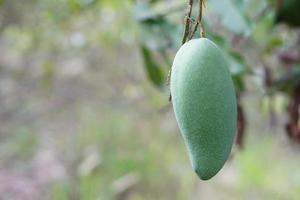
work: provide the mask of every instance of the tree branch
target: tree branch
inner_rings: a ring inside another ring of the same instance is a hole
[[[182,40],[182,44],[184,44],[187,40],[190,34],[190,30],[192,23],[191,15],[192,15],[193,0],[189,0],[188,5],[187,13],[184,20],[185,25],[183,38]]]
[[[201,37],[205,37],[205,33],[204,28],[202,22],[203,9],[204,5],[204,0],[199,0],[199,13],[198,15],[196,24],[192,33],[190,36],[190,39],[192,39],[196,32],[198,28],[199,25],[200,27],[200,35]]]

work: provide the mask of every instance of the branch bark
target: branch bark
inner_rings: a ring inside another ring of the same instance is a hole
[[[182,40],[182,44],[183,44],[187,41],[189,37],[192,24],[192,18],[191,20],[192,10],[193,4],[193,0],[189,0],[188,5],[187,13],[184,20],[185,25],[183,38]]]
[[[199,13],[198,15],[196,24],[192,33],[190,36],[190,39],[192,39],[196,32],[198,28],[199,25],[200,27],[200,35],[201,37],[205,37],[205,33],[204,28],[202,22],[203,9],[204,5],[204,0],[199,0]]]

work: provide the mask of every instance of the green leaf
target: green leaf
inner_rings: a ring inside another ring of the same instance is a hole
[[[140,41],[151,50],[159,51],[163,49],[170,48],[176,48],[180,45],[181,31],[179,31],[177,26],[164,19],[158,19],[154,21],[148,21],[144,23],[140,24]]]
[[[160,0],[150,0],[150,3],[153,4],[159,1]]]
[[[223,50],[225,58],[227,61],[229,66],[229,70],[231,74],[234,84],[235,88],[237,92],[242,92],[246,90],[244,80],[244,76],[251,71],[245,60],[242,54],[235,52],[231,50],[232,48],[230,42],[223,37],[211,31],[211,28],[206,23],[206,31],[208,38],[215,42],[219,47]]]
[[[230,51],[228,52],[226,57],[227,57],[229,64],[229,69],[231,73],[234,84],[237,91],[241,92],[245,91],[244,75],[251,71],[242,55],[236,52]]]
[[[238,2],[233,0],[211,0],[207,2],[209,2],[209,6],[215,15],[219,16],[219,17],[222,23],[225,27],[231,31],[232,31],[237,34],[248,35],[250,32],[250,25],[251,25],[249,20],[243,12],[241,6],[242,8],[243,3],[239,0]]]
[[[67,0],[68,8],[69,6],[70,11],[75,13],[76,12],[80,11],[81,8],[79,2],[76,0]]]
[[[265,47],[264,51],[267,53],[272,53],[274,49],[281,47],[284,45],[283,39],[279,37],[270,37],[272,38],[268,40],[268,42]]]
[[[245,84],[243,80],[243,77],[239,75],[233,75],[232,78],[235,88],[238,93],[243,92],[246,90]]]
[[[166,17],[154,12],[149,6],[149,5],[144,3],[140,3],[136,5],[135,12],[135,17],[138,22],[139,28],[139,38],[141,43],[145,46],[151,50],[160,51],[167,48],[179,48],[182,34],[181,26],[178,25],[166,19]]]
[[[225,49],[226,49],[226,50],[230,48],[230,44],[229,44],[228,40],[227,40],[223,37],[212,32],[207,28],[206,29],[206,31],[207,37],[216,43],[220,48]],[[207,27],[209,26],[205,26]]]
[[[147,20],[148,19],[156,19],[155,14],[155,13],[152,9],[150,4],[144,1],[143,1],[135,3],[134,12],[135,17],[138,22],[143,22]]]
[[[269,39],[274,29],[274,25],[275,13],[272,11],[270,11],[264,15],[261,20],[256,23],[254,29],[253,27],[253,31],[252,35],[254,39],[260,46],[264,46],[268,43],[268,39]]]
[[[161,87],[164,83],[164,77],[163,72],[160,66],[155,61],[151,52],[147,47],[143,46],[141,46],[141,51],[144,61],[144,63],[146,70],[148,78],[150,79],[152,83],[158,87]]]
[[[230,69],[231,74],[235,75],[244,74],[249,71],[249,69],[242,55],[236,52],[230,51],[229,53],[228,51],[228,56],[227,56],[229,61]]]
[[[252,19],[255,18],[260,15],[264,12],[264,10],[268,9],[270,5],[269,4],[267,0],[244,0],[243,11],[248,17]]]

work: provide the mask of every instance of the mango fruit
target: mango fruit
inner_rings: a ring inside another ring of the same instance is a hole
[[[202,180],[208,180],[218,173],[225,163],[230,153],[234,138],[236,128],[237,114],[237,110],[236,97],[234,87],[226,61],[220,49],[211,41],[205,38],[191,40],[184,44],[179,50],[176,55],[173,63],[170,83],[173,107],[178,125],[187,147],[193,169]]]

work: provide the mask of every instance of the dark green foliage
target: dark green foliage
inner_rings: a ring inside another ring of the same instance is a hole
[[[280,91],[288,93],[291,93],[293,89],[300,85],[300,65],[296,65],[292,67],[291,68],[284,76],[283,76],[279,79],[275,81],[271,91]]]
[[[141,49],[142,54],[144,61],[148,78],[157,86],[159,87],[163,85],[165,78],[164,80],[163,72],[162,72],[160,67],[155,61],[153,57],[151,52],[146,47],[142,46]]]
[[[175,51],[181,46],[180,42],[182,38],[183,25],[179,23],[177,24],[170,20],[169,19],[167,14],[160,11],[155,12],[149,3],[142,1],[144,3],[137,3],[135,11],[135,16],[138,23],[139,33],[139,40],[142,46],[147,47],[148,50],[158,55],[159,58],[164,58],[159,61],[155,60],[158,66],[163,68],[167,65],[166,69],[170,68],[170,64],[167,62],[161,62],[169,59],[165,53],[169,49]],[[233,52],[230,42],[222,36],[215,33],[211,30],[210,24],[205,23],[205,30],[207,37],[216,43],[224,51],[226,62],[228,62],[230,66],[230,71],[234,79],[234,83],[238,92],[241,92],[245,90],[243,77],[249,72],[248,67],[244,59],[243,55],[239,52]],[[166,73],[167,70],[161,69],[162,73]],[[237,27],[239,30],[242,26],[243,25],[236,25],[241,27]],[[158,83],[153,82],[154,86]],[[196,35],[198,38],[198,31]],[[179,9],[179,6],[175,7]],[[165,77],[168,75],[164,74]],[[184,10],[184,7],[181,9]]]
[[[282,1],[277,1],[279,2],[276,21],[279,22],[283,22],[289,25],[294,26],[300,26],[300,1],[298,0],[284,0]]]

